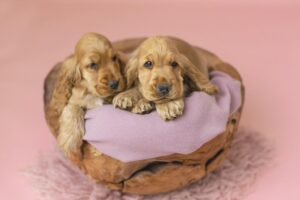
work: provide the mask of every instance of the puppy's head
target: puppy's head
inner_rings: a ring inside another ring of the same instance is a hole
[[[150,37],[141,44],[128,62],[126,68],[127,86],[132,87],[137,82],[141,93],[147,100],[156,102],[158,103],[181,98],[184,96],[184,78],[186,77],[192,81],[198,81],[196,75],[196,74],[200,72],[185,56],[178,51],[177,47],[173,44],[171,40],[165,37]]]
[[[121,57],[119,53],[113,50],[112,46],[108,39],[101,35],[96,33],[87,33],[79,40],[75,48],[75,52],[74,57],[76,64],[74,75],[75,84],[79,84],[84,87],[90,92],[95,95],[105,98],[113,95],[125,89],[125,82],[122,73],[122,69],[125,64]]]

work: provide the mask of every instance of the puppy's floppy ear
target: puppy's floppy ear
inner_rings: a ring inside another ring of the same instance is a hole
[[[66,71],[64,72],[66,73],[65,75],[67,80],[65,80],[74,86],[78,85],[80,81],[82,78],[79,64],[75,56],[72,56],[65,61],[63,65],[64,65]]]
[[[201,70],[196,66],[185,56],[181,54],[180,53],[178,57],[183,66],[184,73],[185,77],[186,75],[191,82],[192,80],[192,86],[196,88],[194,89],[201,90],[208,84],[210,84],[210,83],[209,79],[205,73],[206,72],[201,72]]]
[[[128,61],[128,56],[124,53],[119,51],[115,54],[117,54],[118,62],[119,63],[122,74],[125,75],[125,67]]]
[[[64,62],[60,64],[55,84],[51,98],[49,107],[52,114],[56,118],[60,116],[63,110],[63,109],[68,102],[72,94],[72,88],[76,85],[78,84],[81,79],[81,75],[80,73],[79,66],[74,56],[70,56],[72,57],[67,58]],[[58,129],[57,120],[54,125],[54,132],[56,136]]]
[[[138,66],[138,60],[136,54],[137,53],[134,53],[127,63],[127,64],[125,68],[125,73],[127,84],[127,89],[128,89],[134,86],[134,84],[138,77],[138,70],[137,72]]]
[[[79,67],[79,65],[75,56],[70,56],[72,57],[67,58],[62,64],[55,90],[55,92],[65,95],[67,97],[71,95],[72,88],[77,85],[78,85],[81,79],[81,73]]]

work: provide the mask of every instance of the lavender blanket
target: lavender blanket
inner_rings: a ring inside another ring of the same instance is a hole
[[[241,104],[241,86],[240,82],[235,80],[225,73],[216,71],[211,73],[213,83],[219,87],[220,91],[216,96],[210,96],[203,92],[195,92],[189,97],[185,98],[185,108],[183,116],[175,120],[166,122],[161,119],[155,111],[149,114],[143,115],[135,114],[115,108],[111,105],[105,105],[99,108],[90,110],[86,113],[85,120],[86,135],[83,138],[101,152],[107,155],[126,162],[141,160],[168,155],[175,153],[187,154],[196,150],[204,144],[215,137],[225,129],[229,115],[237,110]]]

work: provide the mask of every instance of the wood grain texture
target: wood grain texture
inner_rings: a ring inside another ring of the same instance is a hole
[[[112,189],[135,194],[154,194],[171,191],[183,187],[200,179],[210,172],[218,168],[226,157],[230,149],[230,145],[235,132],[237,131],[241,115],[243,103],[240,108],[228,118],[226,130],[191,154],[184,155],[182,154],[175,154],[147,160],[124,163],[120,161],[99,152],[89,144],[85,142],[83,146],[83,158],[82,163],[77,164],[87,175],[97,182],[103,184]],[[59,111],[55,112],[51,112],[51,99],[52,93],[57,77],[60,72],[59,68],[60,64],[57,64],[49,73],[45,80],[44,89],[44,98],[45,116],[50,129],[55,137],[57,136]],[[215,55],[203,49],[196,47],[198,53],[206,59],[209,65],[210,70],[218,70],[226,73],[235,79],[242,82],[241,76],[235,68],[229,64],[224,62]],[[113,44],[116,49],[128,53],[135,49],[143,40],[143,38],[137,38],[118,41]],[[244,104],[244,94],[246,93],[242,84],[242,101]]]

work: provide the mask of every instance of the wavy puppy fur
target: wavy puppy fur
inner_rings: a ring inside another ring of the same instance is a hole
[[[184,108],[184,98],[188,92],[196,90],[204,91],[209,94],[214,94],[218,92],[218,88],[210,82],[208,75],[208,67],[205,59],[200,57],[196,50],[186,42],[180,39],[172,37],[155,36],[149,38],[142,42],[140,46],[133,52],[125,68],[127,81],[128,90],[116,96],[113,100],[114,106],[124,109],[131,109],[132,112],[141,114],[153,110],[155,105],[157,111],[163,120],[170,120],[182,115]]]
[[[75,48],[75,52],[61,64],[58,75],[50,102],[46,109],[53,116],[59,117],[59,125],[55,131],[58,131],[57,140],[59,146],[68,157],[75,161],[81,157],[81,152],[82,138],[84,134],[84,116],[85,110],[100,106],[107,100],[125,89],[125,81],[122,74],[122,69],[125,65],[126,59],[113,49],[111,44],[108,39],[101,35],[96,33],[87,33],[79,40]],[[47,123],[51,122],[50,118]]]

